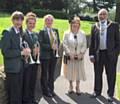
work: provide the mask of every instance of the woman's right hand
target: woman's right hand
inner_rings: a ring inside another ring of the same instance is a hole
[[[95,61],[94,57],[90,57],[90,61],[93,63],[95,63]]]
[[[29,56],[31,52],[30,48],[24,48],[21,53],[21,55],[25,56]]]
[[[70,59],[73,60],[74,60],[74,55],[72,54],[70,54]]]

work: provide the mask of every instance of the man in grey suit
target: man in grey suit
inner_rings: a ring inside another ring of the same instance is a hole
[[[98,12],[98,16],[99,22],[95,24],[92,28],[91,33],[91,43],[89,53],[91,62],[94,64],[94,72],[95,76],[94,87],[94,92],[91,97],[94,98],[100,95],[101,95],[102,87],[102,77],[104,66],[105,68],[106,74],[107,76],[108,88],[107,92],[108,96],[108,101],[111,102],[113,101],[114,92],[116,77],[116,69],[117,61],[120,50],[120,43],[119,28],[118,24],[114,22],[108,20],[108,13],[106,9],[102,9]]]
[[[22,25],[24,18],[24,16],[22,12],[16,11],[12,14],[12,20],[13,26],[6,30],[3,30],[2,35],[3,36],[1,40],[1,48],[4,60],[4,67],[6,75],[6,81],[8,96],[9,104],[22,104],[22,87],[23,85],[22,86],[23,81],[22,83],[23,73],[23,56],[26,56],[30,54],[30,49],[25,49],[21,48],[22,40]]]

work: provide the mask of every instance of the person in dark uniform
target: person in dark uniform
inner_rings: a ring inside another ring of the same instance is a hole
[[[23,37],[25,42],[27,42],[28,46],[29,48],[30,46],[31,52],[31,56],[25,57],[28,59],[26,59],[24,69],[25,67],[24,73],[23,94],[23,104],[38,104],[35,99],[35,90],[36,80],[37,76],[38,64],[41,64],[38,62],[37,64],[37,61],[39,61],[39,53],[40,55],[39,51],[40,47],[38,39],[37,33],[33,32],[34,27],[35,29],[36,19],[36,14],[35,14],[31,12],[29,12],[28,14],[27,12],[26,19],[26,25],[27,27],[24,32],[24,37]]]
[[[44,16],[44,27],[41,31],[40,29],[39,35],[39,39],[41,48],[40,52],[42,54],[40,55],[41,65],[42,70],[41,75],[41,84],[43,96],[44,95],[48,97],[50,97],[55,96],[54,87],[54,75],[56,63],[58,54],[56,53],[58,53],[58,49],[60,42],[58,30],[54,28],[52,28],[53,20],[54,22],[54,17],[52,15],[48,14],[49,15]]]
[[[115,87],[116,75],[116,68],[119,52],[120,54],[120,42],[119,29],[119,25],[116,23],[109,20],[108,19],[108,13],[106,9],[102,9],[98,12],[98,16],[99,22],[95,24],[92,28],[91,33],[91,43],[89,53],[91,62],[94,64],[94,71],[95,75],[94,88],[94,92],[91,97],[94,98],[100,95],[101,95],[102,89],[102,80],[103,70],[105,66],[106,75],[107,75],[108,88],[107,92],[108,96],[108,101],[111,102],[113,101],[114,91]]]
[[[9,102],[8,104],[22,104],[22,94],[23,78],[23,56],[26,56],[30,54],[30,50],[29,48],[23,49],[21,48],[22,40],[22,34],[23,36],[22,29],[22,25],[24,18],[24,17],[23,13],[19,11],[14,11],[11,17],[13,25],[13,26],[8,29],[3,30],[2,35],[1,44],[2,44],[1,48],[4,61],[4,67],[6,75],[6,85],[8,94],[8,98]]]

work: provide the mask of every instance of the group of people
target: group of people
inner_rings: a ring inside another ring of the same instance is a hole
[[[54,74],[57,60],[59,57],[58,53],[59,49],[60,41],[58,29],[51,27],[54,21],[54,17],[50,14],[44,16],[43,21],[44,19],[44,24],[43,28],[38,33],[32,31],[35,27],[36,21],[36,14],[32,12],[27,13],[25,21],[26,25],[26,29],[23,30],[22,27],[24,17],[23,13],[19,11],[15,11],[12,15],[11,18],[13,26],[7,29],[3,30],[2,34],[1,43],[1,51],[3,55],[4,61],[4,67],[6,75],[6,84],[9,102],[8,104],[37,104],[35,97],[35,88],[38,69],[39,63],[41,67],[41,84],[42,94],[47,97],[52,97],[56,96],[54,89]],[[94,76],[95,74],[94,81],[94,93],[89,97],[95,98],[101,95],[102,89],[102,77],[104,66],[105,68],[107,77],[108,85],[108,101],[112,102],[113,100],[115,84],[116,76],[116,68],[117,60],[120,50],[120,46],[119,27],[117,23],[108,20],[108,13],[106,9],[101,9],[98,13],[98,18],[99,22],[94,25],[91,30],[91,43],[89,49],[90,60],[94,65]],[[63,62],[66,67],[64,67],[65,72],[65,76],[69,82],[69,88],[68,92],[69,94],[73,93],[73,82],[76,81],[76,93],[78,96],[81,94],[80,87],[80,80],[86,81],[86,78],[84,66],[84,57],[87,47],[87,43],[85,34],[80,28],[81,24],[80,23],[80,19],[78,16],[74,16],[69,19],[69,29],[64,32],[63,39]]]

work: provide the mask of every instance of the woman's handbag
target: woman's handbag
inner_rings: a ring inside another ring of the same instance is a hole
[[[64,54],[63,59],[64,64],[67,64],[67,61],[70,60],[70,56],[66,55],[65,56]]]

